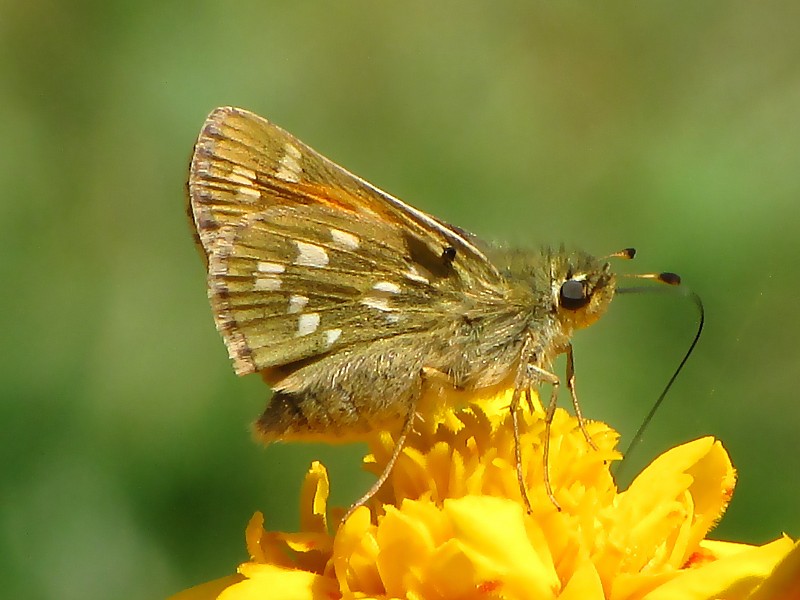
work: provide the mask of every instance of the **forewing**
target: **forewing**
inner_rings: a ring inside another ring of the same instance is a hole
[[[454,249],[453,268],[475,293],[496,293],[500,275],[483,253],[461,232],[387,194],[327,159],[284,130],[255,114],[233,107],[221,107],[213,111],[206,120],[195,146],[189,177],[189,212],[206,256],[212,250],[221,228],[235,224],[247,214],[278,205],[301,205],[324,206],[346,213],[372,218],[403,229],[425,246],[425,252],[441,256],[448,248]]]
[[[304,360],[351,345],[435,327],[446,316],[454,317],[468,301],[494,301],[503,296],[503,280],[494,267],[466,235],[378,190],[325,158],[283,130],[252,113],[233,108],[219,108],[209,116],[196,143],[189,180],[189,212],[208,263],[209,292],[217,324],[239,375]]]

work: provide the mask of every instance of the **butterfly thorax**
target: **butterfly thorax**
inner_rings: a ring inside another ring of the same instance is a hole
[[[575,330],[590,325],[602,315],[613,296],[614,278],[607,264],[581,252],[545,249],[537,252],[500,249],[492,249],[490,257],[502,276],[501,295],[493,299],[465,297],[464,303],[453,310],[453,319],[444,321],[428,335],[427,366],[444,372],[456,388],[477,389],[490,386],[513,376],[522,364],[548,370],[557,355],[566,351]],[[571,298],[578,291],[580,298]]]
[[[494,249],[491,258],[507,281],[508,305],[520,307],[529,317],[529,336],[534,339],[531,347],[536,354],[530,358],[539,366],[547,369],[555,356],[565,351],[575,330],[589,326],[602,316],[607,309],[615,291],[615,277],[606,261],[579,250],[555,249],[545,247],[538,251]]]

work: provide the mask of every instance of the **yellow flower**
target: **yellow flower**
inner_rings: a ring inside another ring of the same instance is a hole
[[[329,484],[325,467],[315,462],[307,473],[301,497],[301,530],[298,534],[265,531],[261,514],[257,512],[245,530],[250,560],[239,567],[237,579],[220,580],[183,592],[179,600],[334,599],[388,598],[481,600],[554,598],[588,600],[598,598],[659,600],[800,598],[800,549],[786,535],[761,547],[705,539],[724,511],[735,485],[734,469],[720,441],[702,438],[667,451],[644,470],[625,491],[618,492],[608,466],[619,457],[615,449],[618,435],[602,422],[586,424],[596,449],[588,445],[574,417],[557,410],[550,433],[549,477],[561,511],[549,500],[545,490],[542,455],[544,427],[540,405],[522,420],[523,473],[534,513],[527,515],[520,494],[515,467],[513,432],[508,407],[511,392],[506,389],[418,423],[386,483],[376,498],[340,525],[341,509],[327,512]],[[364,458],[368,468],[380,473],[394,447],[393,435],[382,431],[370,444],[371,455]]]

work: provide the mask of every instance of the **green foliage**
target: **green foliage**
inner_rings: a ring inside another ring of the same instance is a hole
[[[796,445],[800,322],[797,317],[800,157],[798,4],[792,3],[603,2],[385,3],[346,0],[334,3],[298,2],[3,3],[0,13],[0,154],[0,259],[3,359],[0,364],[3,474],[0,493],[0,579],[9,598],[156,598],[231,571],[244,554],[243,529],[253,510],[263,510],[269,527],[293,528],[302,473],[314,457],[331,463],[334,501],[344,505],[364,491],[369,478],[358,470],[358,449],[285,445],[261,449],[250,440],[246,425],[259,414],[268,393],[258,379],[236,379],[212,322],[202,268],[184,216],[184,186],[192,144],[207,113],[217,105],[236,104],[264,115],[355,173],[427,211],[486,237],[533,245],[566,242],[600,255],[634,245],[640,252],[630,272],[674,270],[706,300],[708,332],[633,459],[639,466],[670,445],[709,433],[722,438],[740,472],[740,483],[719,537],[757,543],[800,530],[796,506],[800,466]],[[601,324],[577,335],[575,355],[579,394],[587,417],[606,419],[629,439],[691,340],[695,316],[690,303],[658,296],[621,297]]]

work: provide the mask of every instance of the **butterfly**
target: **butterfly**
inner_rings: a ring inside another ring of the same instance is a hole
[[[583,427],[575,389],[571,338],[574,332],[595,322],[607,310],[617,284],[608,259],[562,248],[526,251],[485,244],[471,234],[412,207],[340,167],[266,119],[239,108],[221,107],[210,113],[195,144],[188,184],[188,213],[207,268],[208,293],[216,325],[238,375],[258,373],[271,385],[274,395],[254,427],[263,441],[333,439],[389,428],[400,432],[392,458],[375,484],[352,508],[365,503],[384,484],[414,422],[425,383],[434,378],[460,390],[477,390],[508,381],[514,388],[511,404],[517,450],[517,471],[523,500],[531,509],[522,479],[517,415],[523,397],[545,382],[553,387],[545,418],[549,433],[561,378],[550,370],[557,355],[566,354],[566,384]],[[610,256],[633,257],[632,248]],[[556,504],[547,479],[548,494]]]

